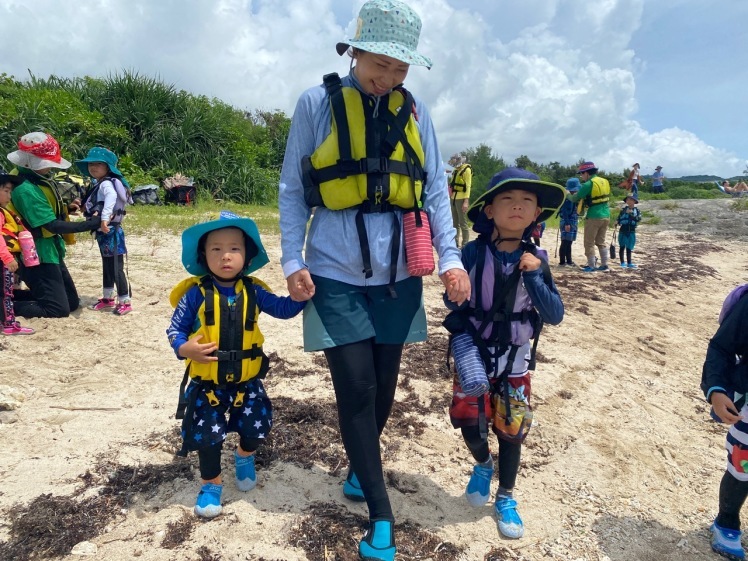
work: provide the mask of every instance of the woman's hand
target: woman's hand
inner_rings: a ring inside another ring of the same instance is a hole
[[[218,350],[218,346],[216,342],[211,342],[203,344],[199,342],[202,339],[203,335],[197,334],[179,347],[178,352],[181,357],[192,360],[198,363],[206,364],[218,360],[217,356],[209,356],[214,352]]]
[[[462,269],[455,268],[449,270],[439,277],[445,286],[449,301],[456,303],[457,305],[461,305],[470,298],[471,292],[470,280],[468,274]]]
[[[304,268],[290,275],[287,279],[287,285],[289,294],[294,301],[301,302],[310,300],[315,295],[315,287],[308,269]]]

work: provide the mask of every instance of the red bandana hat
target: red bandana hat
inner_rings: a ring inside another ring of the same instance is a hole
[[[54,137],[46,133],[40,132],[34,132],[24,135],[18,142],[18,150],[10,153],[7,157],[13,163],[18,166],[36,171],[40,169],[51,168],[67,169],[72,163],[62,158],[59,144]]]

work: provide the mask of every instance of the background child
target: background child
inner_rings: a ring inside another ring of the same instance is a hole
[[[84,197],[84,214],[87,218],[97,214],[101,217],[101,224],[96,236],[102,259],[103,283],[103,296],[89,308],[99,311],[113,309],[114,314],[120,316],[132,311],[130,286],[125,271],[124,262],[127,252],[122,222],[126,213],[125,208],[127,204],[132,204],[129,187],[122,173],[117,168],[118,157],[107,148],[95,147],[90,149],[85,159],[75,162],[81,173],[94,179],[95,184]],[[115,302],[115,284],[117,297]]]
[[[540,247],[540,241],[543,235],[545,228],[545,222],[540,223],[536,224],[532,232],[531,237],[534,244],[538,247]]]
[[[634,206],[638,203],[638,199],[632,195],[627,195],[623,201],[627,204],[621,210],[617,220],[619,226],[618,241],[620,247],[619,251],[620,263],[620,267],[637,268],[636,264],[632,263],[632,252],[635,246],[636,240],[636,236],[635,231],[638,223],[641,219],[641,214],[639,209]],[[626,262],[624,262],[624,249],[626,254]]]
[[[748,453],[744,443],[748,442],[748,405],[739,406],[734,403],[735,393],[745,394],[748,390],[748,366],[745,362],[748,352],[748,297],[744,296],[746,289],[745,284],[731,293],[726,300],[720,318],[720,326],[709,343],[702,373],[701,388],[713,408],[714,413],[721,421],[730,425],[726,439],[727,467],[721,481],[719,493],[719,512],[711,527],[712,537],[712,550],[731,559],[745,559],[745,552],[741,543],[740,511],[748,495]]]
[[[178,284],[171,293],[170,300],[175,309],[167,334],[178,359],[186,359],[190,383],[180,400],[183,442],[182,455],[197,449],[203,485],[197,497],[194,512],[200,517],[213,518],[222,512],[221,446],[228,432],[237,432],[241,438],[234,454],[237,486],[241,491],[250,491],[256,484],[254,453],[272,428],[272,406],[261,381],[268,369],[268,359],[262,351],[264,339],[257,323],[260,311],[282,320],[296,316],[305,306],[287,297],[276,297],[264,283],[253,277],[244,277],[268,263],[255,222],[224,211],[218,219],[190,227],[182,235],[184,267],[194,276]]]
[[[483,506],[490,498],[490,485],[494,467],[489,448],[486,419],[493,419],[492,428],[498,439],[498,459],[499,485],[494,506],[500,533],[508,538],[520,538],[524,532],[524,525],[518,513],[513,491],[520,463],[521,444],[529,429],[531,418],[531,381],[528,365],[533,369],[530,340],[538,335],[543,321],[556,325],[563,319],[563,304],[551,276],[545,251],[534,247],[528,240],[535,223],[551,216],[565,200],[565,191],[561,186],[540,181],[537,175],[518,168],[508,168],[493,176],[487,190],[469,209],[468,214],[480,236],[463,248],[462,258],[474,289],[469,301],[448,316],[444,326],[453,334],[453,341],[467,334],[471,335],[489,378],[490,391],[477,396],[468,396],[456,379],[450,415],[453,426],[459,429],[476,463],[466,489],[466,498],[472,506]],[[454,352],[459,377],[463,366],[474,372],[475,364],[461,364],[463,357]],[[494,322],[490,319],[499,314],[511,320]]]
[[[561,242],[559,251],[560,255],[560,266],[575,266],[572,257],[572,244],[576,239],[578,227],[578,204],[567,198],[559,211],[559,216],[560,220],[559,225]],[[566,184],[566,188],[569,193],[573,195],[577,193],[581,185],[578,178],[574,177],[567,180]]]
[[[12,189],[23,182],[22,178],[8,174],[4,169],[0,167],[0,230],[2,234],[0,238],[0,295],[2,299],[2,312],[3,316],[2,335],[29,335],[35,332],[33,328],[21,326],[15,318],[13,300],[13,295],[15,280],[14,276],[19,267],[17,256],[20,252],[20,247],[17,236],[22,226],[20,217],[11,212],[6,208],[10,202]]]

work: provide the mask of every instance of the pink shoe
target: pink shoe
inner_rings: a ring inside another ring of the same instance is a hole
[[[4,325],[2,329],[2,335],[30,335],[35,333],[35,329],[28,327],[22,327],[18,321],[12,322],[14,323]]]
[[[112,298],[101,298],[94,304],[89,306],[89,310],[90,309],[97,311],[103,311],[103,310],[115,308],[115,300]]]
[[[130,302],[123,302],[125,303],[120,303],[116,305],[115,309],[113,310],[113,314],[120,316],[124,315],[132,311],[132,307]]]

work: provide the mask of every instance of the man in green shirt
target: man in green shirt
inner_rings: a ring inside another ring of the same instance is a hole
[[[603,271],[609,271],[608,262],[609,253],[605,245],[605,239],[610,219],[609,201],[610,197],[610,186],[607,180],[597,175],[598,169],[593,162],[588,161],[580,165],[577,172],[580,176],[581,186],[577,193],[569,196],[574,203],[584,199],[587,212],[584,227],[584,246],[587,265],[581,269],[586,272]],[[599,252],[601,263],[600,267],[595,268],[595,245]]]
[[[24,181],[13,189],[11,200],[14,209],[21,217],[33,236],[40,262],[39,266],[22,266],[21,277],[30,290],[15,292],[14,310],[16,315],[26,317],[67,317],[69,313],[79,307],[79,299],[76,287],[64,262],[66,247],[63,237],[76,233],[96,230],[101,222],[99,216],[83,222],[68,222],[66,205],[60,198],[54,183],[48,176],[52,168],[65,169],[72,164],[61,157],[59,145],[53,137],[45,133],[35,132],[23,136],[18,143],[19,149],[7,155],[8,159],[18,167],[19,175]]]

